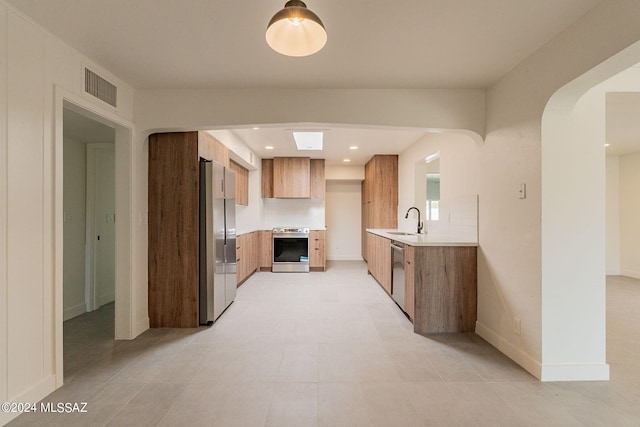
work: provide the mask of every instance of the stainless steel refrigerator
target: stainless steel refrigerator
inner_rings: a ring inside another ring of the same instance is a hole
[[[236,204],[235,189],[235,173],[217,163],[200,159],[200,186],[199,257],[199,324],[210,324],[216,320],[233,301],[236,296],[236,242],[235,209]]]

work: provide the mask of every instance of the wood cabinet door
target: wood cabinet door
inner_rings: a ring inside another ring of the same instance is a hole
[[[262,198],[274,198],[273,187],[273,159],[262,159],[261,185]]]
[[[272,231],[270,230],[262,230],[258,233],[260,234],[259,249],[259,265],[261,269],[266,269],[270,270],[272,267],[273,258],[272,255],[273,250]]]
[[[238,235],[236,238],[236,281],[238,285],[244,280],[246,273],[246,258],[244,253],[246,237],[248,235]]]
[[[322,230],[312,230],[310,233],[310,241],[309,245],[310,251],[309,259],[311,268],[318,268],[325,269],[325,261],[326,257],[325,253],[325,249],[326,231]]]
[[[324,199],[326,191],[325,178],[325,159],[310,159],[310,197],[315,198]]]
[[[306,157],[277,157],[273,159],[273,193],[275,198],[310,198],[310,158]]]
[[[241,205],[248,206],[248,196],[249,190],[248,186],[249,181],[248,179],[249,171],[245,168],[232,160],[230,160],[230,169],[235,172],[235,184],[236,204]]]
[[[196,132],[151,134],[149,140],[148,196],[149,213],[148,218],[148,306],[150,326],[154,328],[159,327],[194,327],[198,326],[199,192],[198,136]]]
[[[391,241],[383,237],[371,233],[367,233],[367,242],[368,256],[367,260],[368,264],[368,268],[370,272],[387,293],[391,294],[391,275],[392,271],[391,260]]]
[[[415,296],[414,292],[415,272],[414,262],[415,260],[415,249],[413,246],[405,245],[405,252],[404,250],[405,262],[404,270],[405,276],[405,311],[413,322],[414,317],[414,304]]]

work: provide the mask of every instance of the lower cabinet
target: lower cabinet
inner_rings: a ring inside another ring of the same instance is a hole
[[[414,250],[414,332],[420,334],[470,332],[474,332],[477,318],[477,247],[436,246],[416,246]]]
[[[411,246],[407,244],[404,251],[405,263],[405,311],[414,324],[414,332],[420,334],[474,332],[477,318],[477,247],[457,246]],[[387,293],[391,294],[391,240],[371,233],[367,233],[367,266],[370,273]]]
[[[367,233],[367,256],[368,270],[370,273],[390,296],[391,293],[391,282],[392,278],[391,259],[391,240],[371,233]]]
[[[236,236],[236,270],[237,284],[238,286],[251,276],[253,273],[259,269],[258,258],[259,236],[259,232],[252,232]]]
[[[259,269],[261,271],[271,271],[272,267],[273,256],[272,255],[273,251],[272,230],[262,230],[258,232],[259,236],[259,253],[258,257]]]
[[[414,319],[415,289],[414,285],[415,277],[415,249],[413,246],[405,245],[404,255],[405,259],[404,274],[405,272],[405,312],[413,322]]]
[[[312,271],[325,271],[326,267],[326,256],[325,251],[326,231],[322,230],[310,230],[309,252],[310,250],[309,259],[309,266]]]

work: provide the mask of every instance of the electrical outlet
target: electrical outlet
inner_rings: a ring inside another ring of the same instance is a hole
[[[513,319],[513,332],[517,335],[521,335],[521,319],[519,318],[514,316]]]

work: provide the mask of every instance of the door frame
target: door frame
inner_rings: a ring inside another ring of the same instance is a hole
[[[54,238],[53,249],[53,308],[55,321],[53,339],[56,387],[62,386],[64,382],[63,355],[63,240],[63,171],[64,163],[63,146],[63,113],[65,108],[70,109],[102,123],[115,128],[115,201],[116,221],[115,288],[115,339],[133,339],[134,330],[133,325],[133,306],[132,275],[133,269],[131,256],[133,215],[132,208],[132,182],[133,172],[132,168],[134,127],[133,123],[117,115],[112,108],[108,108],[58,86],[54,86],[54,129],[52,153],[54,158],[52,198],[53,234]]]

